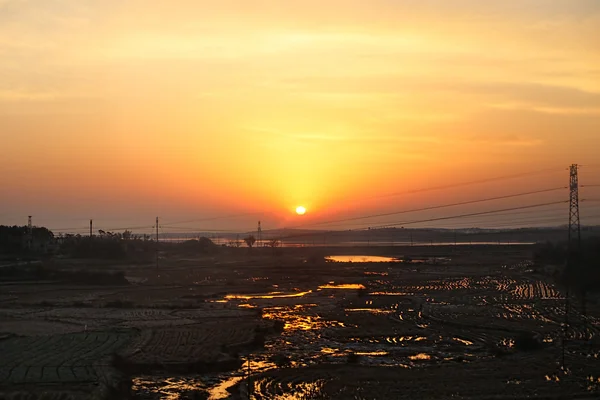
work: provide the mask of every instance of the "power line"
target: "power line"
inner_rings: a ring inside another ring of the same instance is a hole
[[[523,226],[523,224],[544,224],[556,222],[564,222],[564,215],[556,215],[548,217],[528,219],[524,220],[516,220],[512,222],[490,222],[488,227],[507,227],[511,226],[517,228],[533,228],[536,226],[529,225]],[[600,217],[600,214],[596,214],[594,215],[582,215],[581,220],[588,220]],[[460,223],[460,227],[466,226],[475,228],[478,226],[467,225],[470,223]]]
[[[176,227],[164,226],[164,227],[161,225],[162,228],[172,230],[180,230],[198,232],[237,232],[237,231],[229,229],[230,230],[222,229],[208,229],[204,228],[188,227]]]
[[[550,173],[563,172],[564,168],[557,169],[553,168],[522,173],[491,178],[457,183],[428,188],[424,188],[402,192],[392,193],[384,195],[370,197],[369,199],[389,197],[411,194],[415,194],[424,192],[448,189],[459,187],[482,184],[486,183],[520,178],[530,176]]]
[[[479,220],[489,221],[489,218],[500,218],[513,217],[514,215],[529,214],[533,214],[537,212],[534,210],[529,210],[525,211],[517,211],[499,212],[492,215],[486,215],[476,216],[473,222],[477,222]],[[356,229],[360,226],[374,225],[370,222],[363,222],[354,224],[354,229]],[[545,210],[548,212],[553,212],[553,213],[559,210],[555,208],[553,209]],[[345,224],[337,224],[333,227],[344,226],[348,226]],[[467,218],[471,221],[471,216]],[[347,229],[352,229],[351,227]],[[505,219],[500,220],[504,221]]]
[[[137,229],[145,229],[152,228],[155,226],[152,225],[148,226],[132,226],[116,228],[104,228],[96,226],[97,230],[112,231],[128,230]],[[77,231],[82,230],[82,229],[87,231],[90,228],[86,227],[78,227],[74,228],[67,228],[52,229],[50,230],[60,232],[69,231]]]
[[[404,195],[414,194],[432,191],[450,189],[460,187],[483,184],[491,182],[495,182],[504,180],[508,180],[531,176],[562,172],[566,170],[565,168],[548,168],[546,169],[538,170],[509,175],[490,178],[457,183],[451,184],[418,189],[401,192],[387,194],[366,198],[366,200]],[[305,227],[328,224],[338,222],[343,222],[349,220],[353,220],[352,218],[348,219],[329,221],[318,223],[306,224],[289,227],[288,229],[295,229]],[[359,218],[373,218],[378,216],[367,216]],[[413,212],[415,211],[409,210],[408,212]]]
[[[211,217],[196,219],[183,221],[171,222],[162,224],[163,226],[170,225],[177,225],[189,223],[208,221],[216,220],[221,219],[225,219],[241,217],[249,216],[262,215],[265,213],[263,212],[256,212],[254,213],[248,213],[232,215],[219,216],[215,217]]]
[[[463,214],[453,216],[433,218],[417,221],[401,222],[379,226],[374,228],[379,228],[392,227],[400,225],[410,225],[425,222],[429,222],[445,220],[461,218],[472,216],[491,214],[506,211],[526,209],[536,208],[550,205],[561,204],[567,203],[567,201],[557,201],[555,202],[543,203],[525,206],[516,207],[497,210],[486,211],[473,213]]]
[[[566,187],[558,187],[554,188],[533,191],[507,195],[460,202],[434,206],[420,208],[387,213],[377,214],[365,216],[348,218],[308,224],[299,225],[289,228],[292,229],[322,225],[326,225],[334,223],[354,221],[375,218],[425,211],[440,209],[457,206],[467,205],[479,203],[499,200],[519,197],[536,194],[546,193],[566,189]]]
[[[382,225],[365,228],[352,229],[341,231],[331,231],[319,232],[319,234],[328,233],[334,234],[339,233],[345,233],[353,231],[363,231],[373,229],[377,229],[390,228],[398,226],[414,225],[415,224],[463,218],[474,216],[492,214],[508,211],[529,209],[542,207],[559,204],[565,204],[569,201],[556,201],[554,202],[542,203],[524,206],[501,209],[480,212],[463,214],[451,216],[432,218],[420,220],[409,221],[393,223]],[[308,232],[295,235],[290,235],[278,239],[288,239],[298,237],[313,236],[316,232]]]
[[[496,226],[508,224],[508,225],[515,224],[520,224],[524,223],[551,220],[555,220],[559,219],[564,220],[564,215],[554,212],[553,214],[527,218],[523,219],[516,219],[509,221],[505,218],[500,219],[488,220],[469,221],[457,222],[461,226],[468,226],[471,224],[486,224]],[[487,215],[494,217],[498,215]],[[457,227],[454,224],[453,227]],[[469,219],[468,217],[464,219]]]

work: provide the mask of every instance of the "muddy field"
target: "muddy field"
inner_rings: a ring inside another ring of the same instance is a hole
[[[562,369],[565,313],[564,296],[545,269],[531,264],[529,246],[460,247],[340,249],[290,249],[278,256],[259,248],[245,254],[221,254],[199,258],[164,255],[158,265],[133,265],[75,260],[56,260],[42,264],[45,270],[58,270],[60,274],[23,275],[2,278],[0,289],[0,399],[113,399],[133,397],[143,399],[417,399],[599,398],[600,394],[600,306],[592,296],[584,318],[576,298],[571,303],[564,355],[566,369]],[[326,262],[323,256],[340,254],[369,255],[398,257],[398,262]],[[103,280],[101,284],[68,277],[83,270],[112,274],[114,282]]]

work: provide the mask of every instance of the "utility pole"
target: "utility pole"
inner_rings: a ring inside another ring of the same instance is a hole
[[[156,267],[158,270],[159,266],[159,217],[156,217]]]
[[[578,171],[579,167],[576,163],[570,166],[570,183],[569,187],[570,191],[569,221],[568,238],[567,271],[569,271],[567,275],[565,302],[565,319],[563,335],[562,352],[562,364],[563,370],[566,370],[565,359],[565,349],[569,325],[570,297],[569,288],[571,279],[568,276],[573,274],[573,269],[578,267],[578,261],[581,242],[580,217],[579,208],[579,196]]]
[[[252,394],[251,375],[251,355],[249,352],[247,360],[247,383],[248,395],[248,399],[250,399]]]
[[[27,242],[28,250],[30,251],[32,250],[33,242],[33,231],[32,220],[32,216],[28,216],[28,223],[27,238]]]
[[[89,237],[92,238],[93,234],[93,221],[94,220],[90,219],[89,224]]]

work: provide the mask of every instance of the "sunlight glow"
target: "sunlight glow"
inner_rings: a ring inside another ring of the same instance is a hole
[[[305,207],[301,206],[298,206],[296,209],[296,213],[299,215],[304,215],[306,212],[307,211]]]

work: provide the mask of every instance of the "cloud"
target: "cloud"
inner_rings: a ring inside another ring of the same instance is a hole
[[[504,103],[490,104],[489,107],[504,110],[519,110],[528,111],[546,114],[554,114],[571,116],[586,115],[600,115],[600,107],[562,107],[542,106],[530,103],[516,102]]]
[[[463,138],[463,140],[473,143],[492,144],[501,146],[524,147],[532,147],[541,145],[545,142],[539,138],[523,137],[516,135],[508,134],[504,135],[486,134],[482,135],[470,135]]]

